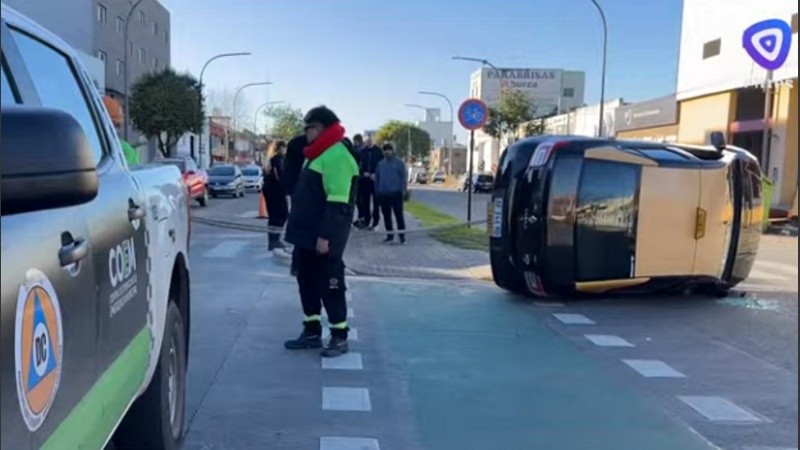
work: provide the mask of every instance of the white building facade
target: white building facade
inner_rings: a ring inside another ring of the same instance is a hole
[[[415,125],[429,133],[432,143],[432,147],[447,146],[451,144],[452,137],[450,135],[453,130],[453,123],[450,121],[442,121],[441,116],[441,110],[437,108],[427,108],[425,111],[425,117],[423,121],[417,121]]]
[[[480,99],[489,106],[495,106],[499,100],[500,94],[505,88],[524,92],[533,104],[535,117],[545,117],[577,107],[584,103],[585,87],[585,72],[567,71],[561,69],[531,68],[482,68],[471,74],[470,87],[470,97]],[[498,160],[502,143],[479,130],[476,134],[476,150],[473,154],[476,171],[489,171]]]
[[[773,205],[791,206],[797,194],[798,112],[798,3],[787,0],[684,0],[676,98],[679,104],[678,140],[690,144],[707,144],[711,132],[722,130],[733,144],[750,150],[762,163],[762,171],[774,181]],[[771,69],[772,82],[766,83],[769,71],[758,59],[778,60],[779,66]],[[787,53],[781,65],[782,50]],[[747,32],[755,27],[762,32]]]
[[[600,111],[599,104],[576,108],[568,113],[565,113],[545,119],[545,132],[549,134],[569,134],[593,137],[598,137]],[[618,98],[605,102],[603,113],[604,118],[602,136],[609,137],[613,137],[616,132],[616,110],[625,104],[622,98]]]

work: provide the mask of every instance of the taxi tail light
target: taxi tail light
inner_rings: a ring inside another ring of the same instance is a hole
[[[555,152],[567,145],[567,141],[547,141],[539,144],[531,157],[528,166],[535,168],[544,166]]]

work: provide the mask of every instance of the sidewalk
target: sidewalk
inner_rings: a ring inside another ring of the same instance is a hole
[[[374,231],[365,231],[353,229],[344,258],[347,267],[357,275],[402,278],[431,279],[491,279],[489,255],[481,251],[459,249],[439,242],[429,236],[426,230],[420,228],[419,223],[411,216],[406,213],[407,233],[407,241],[405,245],[382,243],[386,236],[382,227]],[[268,221],[256,218],[256,210],[240,214],[225,214],[210,208],[195,208],[193,212],[193,221],[204,224],[239,230],[266,233]]]

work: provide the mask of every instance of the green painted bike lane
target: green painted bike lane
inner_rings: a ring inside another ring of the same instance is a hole
[[[539,449],[648,450],[689,450],[714,448],[691,430],[606,373],[598,363],[547,328],[522,300],[516,301],[501,292],[483,288],[468,289],[453,282],[440,285],[404,285],[391,288],[373,285],[360,295],[370,299],[382,339],[383,350],[403,361],[418,430],[426,448],[433,450]]]

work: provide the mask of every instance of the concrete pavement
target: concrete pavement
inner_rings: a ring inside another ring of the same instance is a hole
[[[281,341],[298,333],[301,319],[294,278],[265,252],[263,235],[194,225],[191,251],[193,311],[187,418],[187,449],[486,449],[568,448],[573,449],[686,449],[719,447],[733,450],[797,447],[797,295],[789,290],[742,299],[666,298],[604,299],[541,304],[506,294],[487,283],[471,281],[349,277],[351,324],[356,330],[351,356],[336,367],[324,366],[317,352],[285,352]],[[765,248],[783,249],[796,241],[767,241]]]

